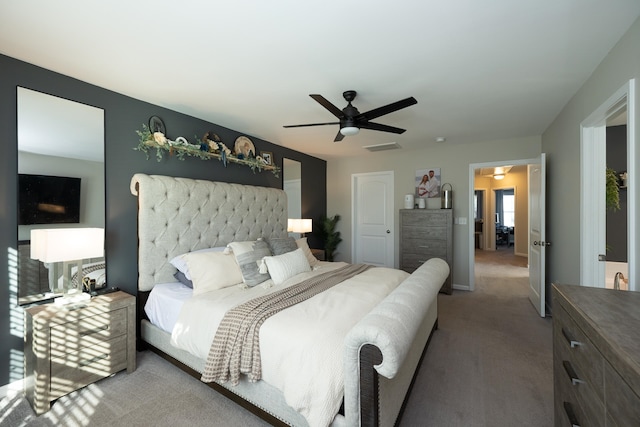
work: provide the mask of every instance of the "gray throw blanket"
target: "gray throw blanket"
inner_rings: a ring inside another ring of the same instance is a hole
[[[271,316],[287,308],[314,296],[372,267],[364,264],[353,264],[311,278],[291,287],[260,297],[253,299],[230,310],[226,313],[219,326],[214,337],[201,379],[204,383],[214,381],[221,383],[229,381],[234,385],[238,384],[239,378],[241,373],[247,374],[250,381],[257,381],[261,379],[261,369],[259,339],[259,330],[262,324]]]

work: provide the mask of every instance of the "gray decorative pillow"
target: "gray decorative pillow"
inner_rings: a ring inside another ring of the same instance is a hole
[[[240,267],[244,284],[250,287],[255,286],[269,279],[270,275],[267,273],[263,274],[259,272],[258,261],[266,256],[270,256],[271,252],[267,243],[263,240],[243,242],[235,242],[229,243],[228,247],[232,250],[237,263]]]
[[[298,249],[295,239],[292,237],[288,237],[284,238],[267,238],[266,240],[268,244],[272,254],[275,256],[287,253]]]

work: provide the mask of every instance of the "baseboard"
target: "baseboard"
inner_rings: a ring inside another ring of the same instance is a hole
[[[23,392],[24,388],[24,381],[25,380],[21,379],[5,385],[0,387],[0,400],[8,396],[12,396]]]
[[[470,287],[469,285],[453,284],[452,287],[455,290],[470,291]]]

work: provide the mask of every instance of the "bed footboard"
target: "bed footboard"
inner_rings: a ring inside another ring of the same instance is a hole
[[[345,419],[347,425],[362,426],[393,426],[396,422],[431,334],[437,325],[437,294],[449,273],[449,265],[442,259],[431,259],[420,267],[351,330],[345,340]]]

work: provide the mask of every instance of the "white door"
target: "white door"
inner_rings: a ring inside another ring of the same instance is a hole
[[[547,244],[545,234],[545,154],[542,153],[538,163],[528,165],[529,194],[529,298],[541,317],[545,317],[545,253]]]
[[[393,171],[352,175],[352,226],[353,234],[352,263],[364,263],[379,266],[394,267],[394,242],[392,230],[394,229],[394,178]]]

